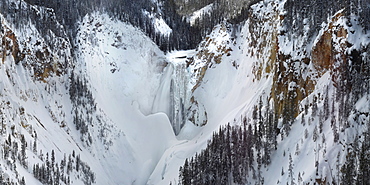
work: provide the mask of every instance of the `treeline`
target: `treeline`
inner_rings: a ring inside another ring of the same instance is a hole
[[[350,145],[347,147],[345,163],[341,166],[340,171],[338,174],[340,181],[338,184],[351,184],[362,185],[370,183],[370,127],[368,127],[367,131],[363,134],[364,138],[363,142],[359,142],[360,136],[356,135],[356,138],[352,145]]]
[[[260,170],[263,165],[265,167],[271,163],[270,158],[271,153],[275,148],[275,144],[268,140],[257,127],[253,127],[244,119],[244,126],[234,125],[221,126],[218,131],[213,133],[212,138],[208,141],[206,149],[203,150],[190,159],[186,159],[184,165],[179,168],[179,185],[218,184],[249,184],[248,179],[252,179],[257,184],[264,184],[264,179]],[[332,165],[336,167],[331,170],[332,182],[327,182],[331,184],[352,184],[361,185],[370,183],[370,126],[367,131],[363,133],[364,140],[360,141],[361,136],[357,135],[354,142],[345,146],[345,160],[343,164],[340,159],[340,153],[337,154],[337,161]],[[281,175],[288,173],[290,184],[294,184],[297,182],[302,183],[301,173],[299,171],[297,180],[294,177],[294,166],[291,154],[289,154],[289,167],[286,172],[282,168]],[[322,123],[318,127],[316,125],[312,135],[313,142],[317,142],[321,136],[321,144],[325,146],[325,136],[322,131]],[[294,155],[300,155],[299,146],[297,145]],[[315,160],[316,173],[318,173],[319,162]],[[307,139],[308,133],[306,129],[304,133],[304,138]],[[338,144],[339,136],[334,138],[335,143]],[[318,150],[326,150],[324,147]]]
[[[355,105],[360,98],[367,97],[366,102],[369,102],[370,89],[366,88],[369,84],[369,73],[365,74],[365,70],[353,75],[346,83],[339,87],[334,88],[330,91],[328,86],[322,93],[315,94],[303,101],[301,112],[298,117],[292,117],[287,123],[283,124],[284,118],[288,112],[280,117],[283,128],[278,128],[278,120],[267,100],[260,99],[253,109],[251,121],[245,117],[241,119],[241,124],[221,126],[218,131],[213,133],[212,137],[208,142],[206,148],[191,158],[185,160],[185,164],[179,168],[179,185],[204,184],[248,184],[248,178],[257,184],[263,184],[264,180],[259,169],[270,164],[270,158],[271,154],[277,147],[277,135],[280,134],[281,140],[289,136],[290,130],[293,123],[299,120],[303,127],[306,127],[302,140],[307,140],[310,135],[308,128],[314,128],[310,131],[312,136],[312,141],[306,142],[317,142],[320,147],[316,149],[315,155],[326,155],[326,138],[324,130],[324,123],[329,123],[334,144],[343,147],[344,154],[341,152],[337,154],[337,159],[330,172],[332,177],[332,184],[368,184],[370,180],[370,139],[369,110],[363,112],[357,110]],[[294,173],[294,165],[291,158],[292,152],[289,156],[289,167],[286,172],[282,168],[281,176],[287,172],[290,179],[290,184],[294,184],[298,182],[302,182],[301,172]],[[347,141],[346,132],[354,132],[354,141]],[[299,144],[296,144],[294,156],[300,154]],[[318,173],[320,160],[315,160],[316,173]],[[356,88],[352,88],[356,85],[351,83],[354,80],[363,85],[360,88],[357,83]],[[367,128],[366,132],[362,129],[356,130],[347,130],[348,128]],[[346,156],[343,162],[340,156]],[[362,82],[355,80],[357,78],[362,79]],[[346,86],[353,87],[348,90]],[[298,178],[293,177],[298,173]]]
[[[225,127],[221,127],[218,132],[214,133],[211,140],[207,145],[207,148],[190,159],[186,159],[184,165],[179,170],[179,181],[181,185],[200,184],[231,184],[230,182],[238,184],[246,184],[246,178],[252,170],[252,175],[256,176],[256,172],[254,168],[254,145],[252,142],[254,135],[250,129],[242,131],[240,127],[238,128],[228,125]]]
[[[198,44],[202,40],[212,31],[215,26],[219,24],[223,21],[227,21],[235,25],[240,23],[248,18],[248,12],[249,6],[258,1],[254,0],[231,1],[221,0],[205,0],[193,1],[195,0],[177,1],[171,0],[169,1],[164,1],[163,11],[165,11],[164,15],[166,21],[174,31],[173,35],[171,35],[169,40],[177,43],[176,47],[169,47],[171,51],[171,49],[181,49],[181,45],[178,45],[179,42],[184,42],[182,40],[176,41],[178,37],[186,37],[190,35],[188,42],[190,43],[189,48],[195,48]],[[209,10],[198,17],[194,21],[190,26],[190,22],[187,22],[185,18],[190,15],[194,12],[199,10],[209,5],[210,5]]]
[[[74,150],[68,157],[64,153],[64,158],[58,162],[56,161],[54,149],[49,156],[49,153],[43,154],[41,149],[38,153],[37,144],[37,135],[35,130],[32,134],[33,140],[28,143],[32,143],[29,146],[23,134],[9,134],[2,145],[2,158],[5,162],[6,166],[2,166],[2,168],[8,168],[16,175],[16,181],[10,178],[9,179],[9,174],[4,173],[4,171],[0,169],[0,185],[5,185],[14,184],[25,185],[26,181],[24,177],[19,175],[18,171],[19,165],[27,170],[32,168],[32,172],[35,178],[39,180],[43,184],[55,185],[64,184],[72,184],[70,176],[73,175],[73,177],[81,180],[86,185],[90,185],[95,183],[95,173],[93,172],[88,164],[82,161],[80,155],[76,155]],[[28,151],[32,151],[37,156],[41,162],[40,163],[36,163],[30,166],[28,159],[29,154],[27,155]]]
[[[220,127],[218,132],[214,132],[211,140],[207,143],[207,147],[202,151],[190,159],[186,159],[185,164],[179,170],[179,185],[204,184],[247,184],[248,176],[263,185],[264,179],[261,175],[261,168],[270,164],[270,160],[271,152],[276,149],[276,139],[278,130],[273,122],[271,110],[262,111],[262,99],[257,107],[256,105],[253,115],[253,120],[249,121],[246,117],[242,118],[242,126],[236,125],[230,126],[230,122],[227,126]]]
[[[79,179],[86,185],[90,185],[95,183],[95,173],[93,172],[88,164],[82,161],[80,155],[75,154],[75,150],[67,156],[64,152],[64,158],[58,162],[56,159],[54,150],[52,150],[50,156],[49,153],[44,154],[41,149],[38,151],[37,133],[31,127],[28,133],[31,133],[32,140],[27,142],[24,135],[17,133],[13,125],[11,128],[11,133],[7,135],[6,139],[4,139],[4,143],[1,144],[1,156],[5,163],[5,166],[0,167],[0,185],[8,185],[12,184],[17,185],[25,185],[26,181],[24,177],[19,175],[18,168],[21,167],[28,171],[29,169],[37,180],[38,179],[42,184],[52,185],[67,184],[73,184],[71,180]],[[30,155],[34,155],[39,159],[39,163],[30,164],[28,159]],[[10,178],[8,173],[6,173],[4,169],[8,169],[15,174],[15,179]],[[70,178],[72,174],[73,179]]]
[[[67,33],[68,29],[63,29],[60,24],[57,23],[57,18],[53,9],[43,7],[39,8],[30,5],[23,1],[7,0],[2,0],[0,3],[0,12],[8,22],[9,22],[21,31],[28,29],[29,30],[30,23],[32,23],[43,37],[48,46],[53,49],[56,41],[55,36],[63,38],[67,37],[66,33]]]
[[[95,173],[91,171],[90,167],[84,162],[80,160],[80,155],[76,155],[74,150],[67,158],[65,153],[63,158],[60,162],[56,162],[54,150],[52,150],[50,157],[48,152],[44,158],[41,152],[40,159],[45,163],[38,163],[33,165],[33,173],[35,178],[39,180],[43,184],[53,185],[66,184],[73,184],[70,178],[70,174],[76,174],[82,180],[85,185],[90,185],[95,183]]]
[[[81,77],[73,72],[72,71],[70,79],[70,89],[69,87],[70,98],[73,105],[72,111],[73,117],[73,122],[76,128],[81,134],[80,139],[84,142],[89,146],[93,141],[93,139],[89,131],[90,126],[93,124],[93,117],[96,110],[96,105],[95,100],[89,88],[87,80],[83,77]]]
[[[309,33],[308,33],[310,37],[318,33],[321,28],[321,23],[326,22],[329,17],[334,15],[337,12],[343,9],[343,15],[344,15],[350,18],[354,16],[358,16],[361,18],[358,21],[362,27],[366,30],[370,30],[370,19],[367,18],[370,16],[370,2],[367,0],[343,0],[339,1],[333,0],[318,0],[314,1],[296,0],[288,0],[284,5],[286,10],[286,14],[283,22],[287,29],[288,34],[297,34],[302,35],[305,29],[309,28]]]
[[[28,167],[27,155],[26,154],[27,142],[25,139],[24,135],[21,134],[19,137],[13,132],[15,134],[9,134],[7,138],[2,145],[2,158],[5,162],[5,164],[10,170],[11,171],[16,174],[17,180],[17,181],[10,179],[8,174],[6,174],[0,167],[0,184],[8,185],[9,184],[13,184],[26,185],[25,180],[23,176],[19,176],[19,174],[17,170],[17,163],[21,164],[22,167],[27,169]]]
[[[27,0],[25,1],[31,4],[52,8],[57,20],[65,27],[65,32],[68,33],[69,38],[73,41],[77,32],[77,22],[82,20],[85,15],[92,12],[97,11],[108,14],[113,17],[124,22],[128,22],[144,31],[163,51],[167,51],[177,49],[183,49],[194,48],[201,39],[197,34],[199,30],[195,30],[180,16],[176,12],[176,6],[172,0],[168,1],[164,1],[157,4],[150,0],[122,1],[83,0],[67,0],[62,2],[57,0]],[[148,12],[158,18],[163,17],[167,24],[171,27],[173,31],[171,35],[164,35],[155,30],[152,18],[145,14],[144,12]],[[3,12],[8,13],[9,11],[7,7],[12,5],[14,3],[4,3],[4,7]],[[39,27],[41,33],[43,30],[47,30],[50,28]],[[53,25],[47,24],[41,24],[49,27],[55,25],[53,22]]]
[[[241,2],[237,4],[224,0],[205,0],[197,1],[193,4],[187,3],[189,9],[195,11],[211,3],[215,4],[209,14],[205,14],[192,25],[186,20],[185,15],[181,14],[181,6],[183,2],[172,0],[160,1],[156,3],[150,0],[122,1],[84,0],[67,0],[62,2],[57,0],[29,0],[21,1],[5,0],[0,3],[0,13],[7,15],[7,19],[20,26],[25,25],[30,20],[35,24],[37,29],[44,35],[46,40],[51,36],[49,30],[58,36],[62,37],[66,37],[65,32],[73,42],[77,32],[77,21],[81,21],[86,14],[96,11],[107,13],[111,16],[122,21],[128,22],[141,29],[164,51],[170,51],[176,49],[194,49],[198,44],[206,35],[210,33],[214,26],[225,20],[230,20],[234,23],[238,23],[246,19],[247,15],[247,10],[251,0],[239,1],[231,1],[233,2]],[[152,18],[142,12],[148,12],[158,18],[163,18],[168,25],[172,30],[171,35],[165,35],[155,30]],[[41,12],[30,5],[36,5],[41,6]],[[61,28],[57,21],[65,27]],[[244,11],[238,11],[241,6]]]
[[[248,18],[248,11],[251,4],[258,2],[257,0],[230,1],[222,0],[179,1],[172,0],[160,1],[156,3],[150,0],[138,0],[130,2],[126,1],[79,0],[67,0],[62,2],[55,0],[27,0],[23,1],[5,0],[0,3],[0,11],[18,25],[26,25],[29,20],[33,22],[42,35],[49,35],[49,29],[58,36],[64,37],[64,33],[68,34],[71,40],[76,36],[77,31],[76,22],[81,20],[86,14],[95,11],[104,12],[120,20],[128,22],[142,29],[164,51],[168,51],[176,49],[194,49],[198,44],[206,35],[210,33],[214,26],[218,24],[222,21],[227,20],[234,24],[238,24]],[[303,33],[305,27],[309,27],[309,36],[313,36],[320,28],[322,22],[326,22],[328,17],[332,15],[336,12],[344,8],[344,14],[349,16],[356,15],[362,17],[358,21],[366,30],[370,29],[370,20],[365,18],[370,16],[370,3],[365,0],[357,1],[351,0],[347,0],[339,2],[323,1],[289,1],[285,3],[286,14],[283,23],[287,29],[288,34],[298,33]],[[163,18],[172,30],[171,35],[164,35],[155,31],[151,18],[144,14],[144,11],[148,12],[159,18]],[[213,4],[211,11],[201,16],[193,26],[185,20],[185,14],[199,9],[209,4]],[[43,9],[42,16],[31,6],[27,2],[33,5],[37,5],[53,9]],[[64,29],[57,24],[56,20],[64,26]]]

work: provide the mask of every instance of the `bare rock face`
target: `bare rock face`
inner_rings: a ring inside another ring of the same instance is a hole
[[[57,21],[55,12],[49,8],[34,6],[31,5],[22,1],[18,4],[12,1],[5,1],[1,3],[2,8],[7,7],[9,8],[7,10],[3,10],[1,18],[2,25],[1,36],[3,52],[2,57],[3,64],[10,53],[15,65],[21,65],[33,73],[33,78],[38,81],[47,82],[49,76],[60,76],[66,74],[71,66],[72,56],[71,46],[72,44],[68,38],[65,30],[63,30],[63,26]]]
[[[69,52],[69,45],[68,41],[61,39],[56,39],[54,44],[61,43],[60,48],[51,49],[45,42],[41,37],[37,38],[35,42],[31,42],[31,38],[28,40],[19,40],[17,36],[24,36],[22,35],[18,35],[11,29],[6,26],[4,32],[2,35],[2,49],[3,47],[2,56],[2,61],[4,64],[6,57],[11,57],[16,65],[21,65],[33,71],[35,80],[46,82],[49,76],[58,76],[66,74],[68,66],[68,58],[70,61],[71,57],[67,56]],[[59,54],[64,50],[67,50],[67,52],[64,51],[65,56]]]
[[[317,43],[313,47],[311,56],[313,64],[315,67],[321,74],[329,70],[333,69],[333,66],[336,60],[346,60],[345,54],[345,50],[347,49],[349,45],[347,40],[348,36],[348,32],[343,25],[338,24],[339,20],[344,18],[344,15],[341,13],[337,13],[331,20],[327,28],[323,30],[323,34],[319,37]],[[339,58],[335,57],[339,54]]]
[[[272,2],[271,6],[263,3],[251,6],[248,16],[249,32],[251,36],[249,39],[249,48],[243,48],[249,56],[257,58],[260,62],[253,66],[253,72],[257,81],[269,76],[273,76],[273,83],[270,91],[274,106],[275,121],[281,118],[287,122],[291,122],[300,112],[299,103],[313,92],[318,79],[327,72],[329,72],[333,81],[336,86],[346,78],[344,74],[349,73],[349,63],[351,63],[349,53],[353,49],[349,35],[351,28],[351,21],[349,15],[349,10],[341,10],[341,6],[350,8],[350,2],[339,3],[334,6],[330,6],[327,2],[322,4],[315,4],[310,7],[304,7],[308,2],[297,3],[288,1],[282,9]],[[232,49],[227,47],[227,42],[234,42],[231,40],[217,43],[212,35],[217,31],[213,30],[213,33],[205,38],[200,44],[197,50],[197,54],[188,60],[188,66],[194,66],[192,73],[197,82],[193,84],[192,92],[195,92],[201,85],[207,70],[222,62],[222,57],[230,55]],[[231,26],[221,25],[220,32],[233,32]],[[198,107],[200,103],[194,96],[192,100],[193,107]],[[364,14],[364,10],[353,10],[355,14],[360,16]],[[194,113],[190,112],[190,121],[195,122]],[[318,5],[323,6],[323,10],[314,9]],[[354,24],[362,24],[367,21],[361,20]],[[346,88],[349,89],[352,83],[348,83]],[[302,13],[298,15],[293,13],[298,11]],[[324,16],[324,11],[330,12]],[[214,51],[208,48],[216,48]],[[352,52],[354,56],[358,52]],[[198,108],[190,108],[194,111]],[[367,2],[356,2],[362,4]],[[268,6],[268,11],[265,11]]]
[[[287,12],[278,12],[282,10],[274,9],[263,13],[259,12],[260,7],[255,7],[250,16],[250,32],[253,36],[251,39],[251,49],[249,51],[251,55],[260,58],[261,62],[254,66],[255,79],[259,80],[265,76],[274,75],[273,85],[271,89],[271,98],[273,99],[275,112],[275,119],[283,118],[290,122],[299,114],[299,103],[313,92],[318,79],[327,72],[330,72],[333,81],[336,86],[344,80],[349,68],[350,59],[348,54],[352,49],[352,45],[349,37],[349,33],[351,29],[348,25],[351,20],[346,15],[348,11],[339,11],[330,16],[327,23],[319,22],[324,18],[315,16],[313,22],[309,22],[304,16],[307,15],[303,11],[303,16],[296,17],[289,12],[292,11],[297,11],[298,5],[293,7],[287,1],[286,6]],[[337,7],[328,8],[332,13]],[[351,86],[352,82],[346,85]],[[322,27],[316,25],[320,25],[323,23]],[[313,30],[317,28],[320,30]],[[304,11],[310,11],[310,9]]]

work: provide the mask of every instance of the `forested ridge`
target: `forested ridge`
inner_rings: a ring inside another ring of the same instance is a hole
[[[48,1],[44,0],[28,0],[16,2],[6,0],[0,3],[2,8],[1,12],[15,19],[20,25],[29,19],[34,20],[40,31],[46,32],[50,29],[56,33],[61,33],[60,28],[52,28],[57,24],[50,22],[48,17],[42,18],[43,22],[38,22],[37,14],[30,5],[35,5],[52,9],[46,10],[50,12],[50,16],[56,16],[55,18],[63,25],[71,40],[76,36],[77,30],[76,23],[82,19],[87,14],[96,11],[107,13],[111,16],[120,20],[128,22],[140,28],[164,51],[195,48],[204,37],[209,34],[214,26],[225,20],[231,19],[241,21],[246,19],[247,15],[245,11],[251,2],[247,1],[243,1],[242,12],[238,12],[232,11],[235,7],[229,5],[229,2],[223,0],[211,1],[207,0],[186,2],[187,8],[194,11],[207,5],[213,3],[214,5],[210,13],[203,15],[197,19],[196,24],[192,25],[186,20],[180,9],[185,7],[181,5],[186,1],[175,2],[174,0],[169,0],[154,2],[149,0],[127,1],[77,0],[67,0],[62,2],[57,0]],[[171,35],[164,35],[160,32],[156,32],[154,26],[152,18],[143,12],[148,12],[158,18],[163,18],[168,25],[172,30]]]
[[[290,129],[286,128],[278,129],[274,123],[272,109],[261,101],[259,101],[259,105],[254,107],[252,119],[243,116],[239,121],[223,126],[213,133],[212,137],[207,143],[206,148],[191,158],[187,158],[179,170],[179,180],[178,184],[182,185],[213,184],[264,184],[265,177],[261,174],[261,169],[268,167],[271,162],[271,155],[275,155],[278,146],[277,137],[283,139],[288,138]],[[305,128],[303,137],[292,150],[284,150],[282,158],[289,158],[289,163],[287,169],[282,168],[281,171],[273,171],[270,173],[278,174],[282,176],[287,172],[290,184],[299,184],[303,183],[301,172],[297,172],[294,168],[294,163],[291,157],[300,155],[301,149],[300,145],[306,140],[322,147],[313,149],[319,155],[321,149],[324,153],[323,157],[325,157],[327,144],[325,133],[323,132],[324,122],[330,121],[333,135],[328,138],[332,138],[335,145],[339,145],[343,147],[343,153],[339,152],[334,163],[331,170],[332,181],[323,182],[320,176],[312,179],[312,183],[347,184],[353,184],[360,185],[370,183],[370,172],[369,168],[370,154],[370,131],[369,122],[357,122],[365,126],[366,130],[355,136],[353,143],[347,143],[342,139],[346,129],[355,125],[342,125],[336,121],[334,114],[327,112],[334,108],[327,104],[330,100],[326,95],[319,104],[324,104],[321,108],[313,107],[311,111],[316,112],[313,116],[307,115],[308,111],[306,106],[306,111],[301,114],[299,124],[303,126],[314,127],[312,134]],[[321,169],[318,159],[315,157],[315,161],[316,177]],[[344,153],[345,158],[344,162],[341,161],[340,156]],[[357,113],[356,117],[361,117],[361,113]],[[267,106],[267,111],[262,109]]]
[[[237,25],[249,17],[249,6],[259,1],[255,0],[231,1],[219,0],[183,1],[166,0],[157,2],[146,0],[140,0],[131,2],[127,1],[77,0],[69,0],[61,2],[56,0],[49,1],[43,0],[31,0],[19,1],[19,4],[6,0],[1,3],[2,7],[1,11],[9,16],[11,16],[20,23],[30,17],[32,21],[34,16],[28,5],[27,9],[17,8],[22,5],[25,8],[24,2],[34,5],[50,8],[52,8],[58,21],[66,28],[66,32],[73,38],[77,32],[76,27],[76,22],[81,20],[86,14],[96,11],[104,12],[121,20],[126,21],[140,28],[154,41],[158,44],[163,51],[170,51],[176,49],[190,49],[195,48],[204,37],[211,32],[214,26],[225,20]],[[287,12],[286,16],[283,21],[287,28],[293,28],[286,31],[290,33],[302,33],[304,25],[302,21],[308,17],[311,36],[316,34],[322,22],[326,21],[327,17],[344,8],[346,15],[350,16],[357,15],[361,17],[367,17],[369,13],[369,9],[368,4],[365,0],[359,1],[346,0],[339,3],[336,1],[290,1],[285,2],[285,8]],[[172,30],[171,35],[164,35],[155,31],[154,26],[150,17],[143,13],[145,11],[151,13],[159,18],[163,18]],[[185,17],[193,12],[211,4],[213,5],[211,11],[196,19],[194,26],[190,24]],[[40,31],[47,29],[56,24],[47,24],[40,22]],[[369,19],[362,19],[358,21],[365,27],[363,28],[368,29]],[[48,25],[48,28],[41,28],[44,25]],[[57,33],[56,29],[52,30]]]

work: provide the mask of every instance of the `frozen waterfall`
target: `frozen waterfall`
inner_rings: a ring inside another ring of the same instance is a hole
[[[161,83],[156,96],[153,103],[152,111],[153,113],[160,112],[164,112],[168,117],[172,125],[175,134],[177,135],[180,131],[186,121],[187,109],[189,101],[189,95],[190,91],[188,90],[187,86],[189,79],[188,73],[186,67],[186,56],[177,56],[170,58],[170,61],[164,71],[161,79]]]

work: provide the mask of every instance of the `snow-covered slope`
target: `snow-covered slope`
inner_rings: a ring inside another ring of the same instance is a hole
[[[163,52],[142,30],[107,13],[92,11],[79,19],[74,26],[75,30],[67,30],[59,20],[54,10],[37,3],[33,5],[24,1],[7,0],[0,4],[9,6],[13,14],[0,13],[0,87],[1,143],[0,182],[24,184],[151,184],[155,185],[182,184],[189,178],[212,177],[213,184],[259,184],[348,183],[351,179],[359,182],[365,178],[368,157],[370,96],[369,67],[369,36],[365,28],[361,11],[338,9],[330,10],[325,21],[318,23],[317,15],[295,14],[300,6],[289,1],[267,0],[256,3],[248,9],[248,19],[238,24],[223,21],[214,27],[211,32],[194,50]],[[153,25],[147,27],[161,34],[173,37],[180,30],[172,30],[167,23],[170,18],[153,8],[150,13],[143,9],[140,14],[148,17]],[[237,140],[230,135],[220,142],[213,137],[230,127],[241,132],[248,130],[250,140],[240,137],[250,148],[234,150]],[[215,10],[216,3],[205,3],[205,7],[195,12],[188,18],[191,23],[204,14],[211,15]],[[211,171],[199,164],[197,160],[207,161],[211,164],[227,164]],[[181,171],[187,158],[193,172],[202,172],[194,177]],[[248,165],[236,164],[246,150],[250,152]],[[232,154],[234,161],[229,163],[225,160],[227,148],[222,146],[234,146]],[[227,13],[229,18],[246,12],[241,7],[235,14]],[[234,1],[248,8],[250,1]],[[237,174],[244,174],[241,181],[236,182]],[[161,2],[151,1],[161,9]],[[169,37],[163,37],[155,39],[170,41]],[[211,148],[217,142],[218,151]],[[203,156],[220,156],[207,159]],[[204,184],[194,180],[192,184]],[[202,151],[213,151],[206,155]],[[222,173],[212,174],[219,169]],[[302,25],[296,22],[302,18]],[[343,7],[353,7],[344,3]]]
[[[85,17],[79,25],[76,42],[76,55],[73,60],[70,53],[71,49],[69,40],[57,37],[49,39],[56,44],[55,50],[48,47],[31,23],[29,29],[19,30],[2,17],[4,50],[1,56],[2,79],[1,83],[2,115],[3,121],[2,154],[5,158],[1,162],[1,177],[16,182],[24,179],[27,184],[47,183],[51,181],[63,184],[145,184],[163,153],[176,139],[167,115],[160,112],[152,112],[154,100],[158,93],[162,74],[167,65],[166,58],[156,45],[139,30],[128,24],[111,19],[108,15],[97,13]],[[24,159],[18,149],[7,149],[15,147],[15,141],[19,147],[24,136],[26,144]],[[22,56],[21,64],[17,64],[14,58],[18,55]],[[75,61],[59,67],[58,62],[69,61]],[[46,179],[37,173],[51,173]],[[170,105],[170,99],[157,104]],[[67,48],[61,50],[62,43]],[[66,163],[71,166],[61,168]],[[56,165],[60,166],[60,170],[56,170]],[[38,73],[40,66],[43,73]],[[11,154],[5,154],[9,150]]]
[[[252,6],[250,19],[240,28],[225,24],[217,27],[201,44],[197,54],[190,60],[192,72],[195,77],[191,110],[195,110],[195,114],[191,114],[190,120],[201,125],[207,119],[207,125],[198,130],[199,136],[194,138],[188,146],[193,152],[182,153],[182,157],[190,156],[180,172],[181,177],[180,181],[183,185],[191,178],[196,185],[200,176],[190,174],[211,170],[201,164],[205,160],[212,164],[213,159],[219,165],[219,170],[208,171],[203,182],[207,182],[207,175],[211,177],[210,183],[224,183],[222,174],[226,171],[226,178],[228,183],[235,180],[233,167],[220,165],[225,161],[226,148],[219,150],[224,153],[209,154],[209,148],[198,153],[208,145],[204,138],[211,138],[212,133],[220,126],[229,123],[237,128],[250,124],[255,136],[255,141],[249,141],[253,146],[250,150],[254,151],[252,167],[240,167],[248,170],[243,182],[247,184],[273,184],[332,183],[347,182],[349,177],[361,183],[363,171],[349,172],[351,162],[357,168],[365,163],[364,158],[360,158],[360,153],[369,151],[359,146],[367,146],[367,140],[360,136],[367,135],[369,104],[369,77],[367,51],[369,36],[360,26],[358,20],[363,19],[355,16],[346,17],[343,10],[333,13],[322,25],[315,35],[311,35],[308,20],[303,21],[303,30],[295,32],[286,27],[284,18],[287,13],[284,5],[285,1],[264,1]],[[210,142],[229,142],[224,140],[214,140]],[[179,150],[190,150],[178,145]],[[246,152],[237,150],[231,153]],[[172,182],[179,183],[176,177]],[[183,170],[191,169],[189,173]],[[273,130],[268,127],[271,123]],[[173,153],[180,153],[174,149]],[[216,159],[211,157],[222,156]],[[346,76],[351,73],[353,77]]]
[[[93,140],[92,146],[96,147],[94,152],[107,166],[115,184],[144,184],[164,151],[175,139],[168,117],[160,112],[152,112],[154,100],[159,90],[161,76],[167,64],[165,57],[158,47],[137,29],[127,24],[113,20],[107,15],[96,13],[85,17],[81,24],[77,39],[78,44],[79,62],[74,68],[75,78],[85,79],[89,90],[94,98],[95,106],[93,110],[94,115],[91,123],[92,138],[96,138],[103,131],[102,140],[108,139],[108,147],[105,142],[95,145]],[[157,102],[164,105],[171,104],[167,98],[164,102]],[[75,106],[83,112],[84,106],[77,105]],[[95,127],[100,124],[104,124],[103,128]],[[88,113],[85,118],[88,122],[89,117]]]

